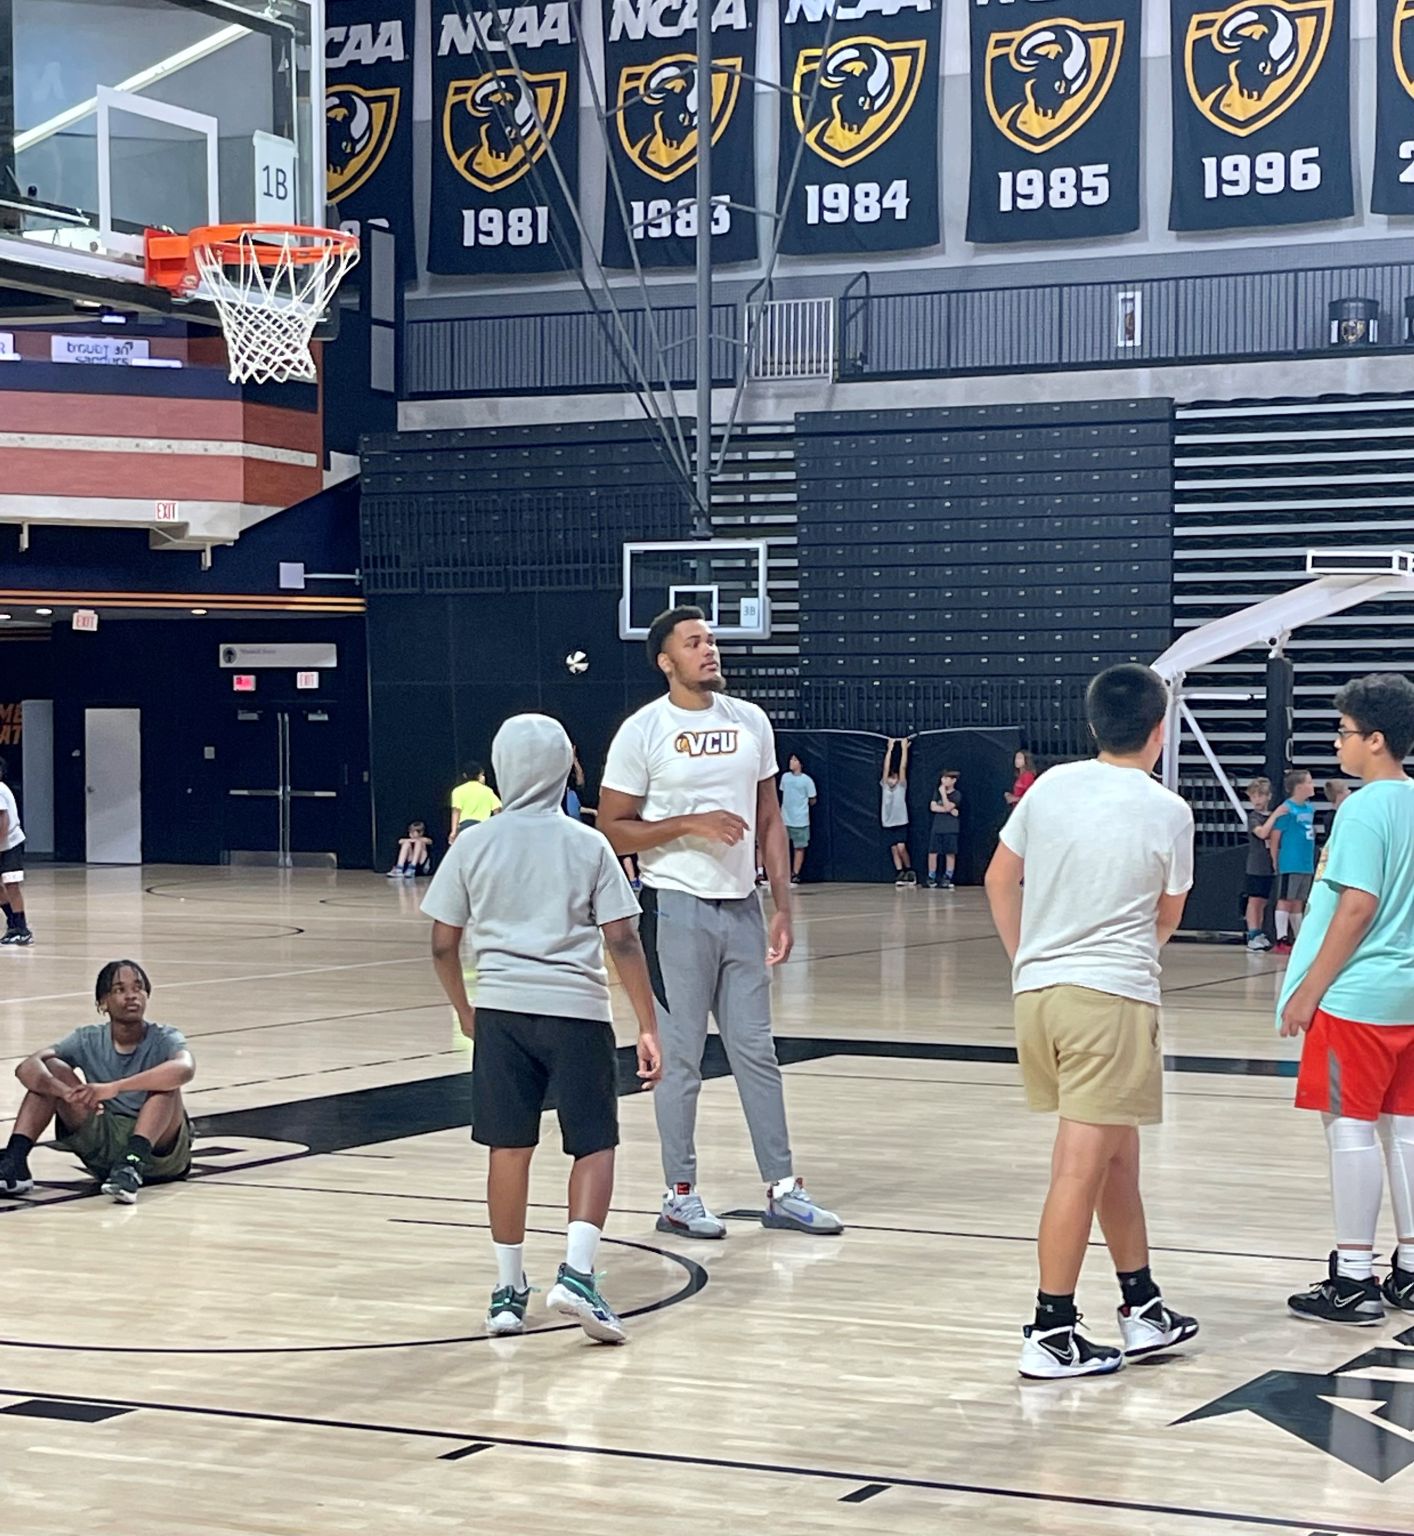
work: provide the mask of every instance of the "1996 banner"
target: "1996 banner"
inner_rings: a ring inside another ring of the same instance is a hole
[[[580,238],[552,162],[552,155],[573,199],[578,195],[579,129],[579,61],[575,32],[578,0],[544,0],[512,7],[478,9],[455,0],[434,0],[432,166],[428,266],[436,273],[514,273],[564,270],[580,264]]]
[[[1353,211],[1349,106],[1350,32],[1349,0],[1253,0],[1214,6],[1207,0],[1171,0],[1173,107],[1173,177],[1169,226],[1180,231],[1279,225],[1348,217]]]
[[[783,195],[802,135],[805,144],[794,189],[786,209],[781,249],[794,254],[899,250],[935,245],[939,238],[938,185],[939,92],[942,0],[782,0],[782,77],[779,182]]]
[[[980,243],[1107,237],[1139,228],[1141,0],[1071,0],[1061,17],[971,0],[971,175],[967,239]]]

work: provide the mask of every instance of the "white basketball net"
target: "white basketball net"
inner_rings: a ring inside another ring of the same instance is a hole
[[[314,382],[318,377],[310,345],[314,328],[325,313],[340,282],[358,258],[357,243],[292,232],[246,232],[216,244],[193,244],[192,255],[205,289],[217,309],[227,343],[231,382]]]

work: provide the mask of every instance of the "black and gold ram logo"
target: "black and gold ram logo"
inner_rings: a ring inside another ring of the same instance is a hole
[[[890,139],[905,122],[914,103],[927,66],[928,43],[923,39],[889,43],[870,35],[843,39],[827,49],[803,48],[798,55],[793,86],[793,108],[797,126],[816,155],[844,169],[866,158]]]
[[[622,69],[619,77],[617,121],[621,145],[636,167],[659,181],[670,182],[696,166],[702,104],[700,74],[695,54],[679,54]],[[709,111],[712,143],[717,144],[729,124],[739,98],[743,58],[714,59],[711,71]]]
[[[443,136],[446,153],[461,176],[485,193],[494,194],[517,182],[543,156],[561,121],[568,92],[568,77],[565,71],[538,73],[494,71],[470,80],[453,81],[448,88],[443,111]]]
[[[1219,11],[1197,13],[1190,19],[1185,44],[1185,65],[1188,88],[1195,106],[1213,125],[1242,138],[1271,124],[1304,95],[1325,57],[1334,26],[1335,0],[1267,0],[1257,4],[1238,4]]]
[[[326,91],[326,197],[333,203],[354,194],[375,175],[393,141],[399,116],[401,91],[398,87],[370,89],[352,85],[335,85]]]
[[[1053,19],[1013,31],[995,32],[989,37],[985,63],[985,93],[989,113],[997,129],[1014,145],[1036,154],[1048,152],[1084,126],[1103,103],[1114,82],[1126,40],[1123,20],[1086,24],[1067,19]]]
[[[1399,0],[1394,9],[1393,30],[1391,42],[1394,66],[1401,85],[1408,95],[1414,98],[1414,0]]]

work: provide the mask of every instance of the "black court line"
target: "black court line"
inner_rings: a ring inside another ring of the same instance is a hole
[[[867,1485],[1055,1505],[1227,1522],[1257,1528],[1311,1533],[1319,1524],[1318,1520],[1125,1500],[1089,1495],[1048,1493],[1029,1489],[823,1467],[581,1444],[453,1430],[443,1430],[146,1400],[108,1398],[104,1402],[115,1407],[221,1420],[367,1433],[459,1445],[477,1442],[488,1445],[668,1466],[798,1478],[838,1484]],[[88,1403],[87,1397],[11,1388],[0,1383],[0,1394],[57,1402]],[[1411,1536],[1411,1531],[1340,1523],[1341,1536]]]
[[[480,1442],[446,1453],[437,1459],[444,1461],[458,1461],[493,1448],[488,1442]]]
[[[0,1414],[46,1420],[94,1424],[129,1415],[134,1409],[127,1407],[113,1406],[98,1402],[60,1401],[34,1398],[0,1407]]]
[[[838,1501],[842,1503],[856,1504],[865,1502],[888,1491],[888,1484],[871,1483],[842,1496]]]

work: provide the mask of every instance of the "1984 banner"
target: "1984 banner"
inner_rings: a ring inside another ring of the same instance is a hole
[[[580,237],[551,160],[551,150],[573,198],[578,196],[579,128],[579,62],[575,30],[578,0],[557,0],[480,10],[462,0],[434,0],[432,164],[428,266],[436,273],[508,273],[558,271],[579,265]]]
[[[938,154],[942,0],[783,0],[781,39],[782,71],[779,183],[783,195],[802,135],[805,143],[797,179],[785,215],[781,250],[796,254],[898,250],[934,245],[939,239]]]
[[[1350,34],[1349,0],[1261,0],[1214,6],[1207,0],[1172,0],[1173,162],[1170,226],[1181,231],[1279,225],[1348,217],[1353,211],[1349,106]]]
[[[694,263],[697,214],[695,178],[699,132],[705,120],[712,142],[712,251],[715,262],[746,261],[756,256],[756,193],[753,106],[756,65],[756,0],[701,0],[712,5],[713,56],[709,82],[701,80],[695,48],[696,2],[667,3],[663,0],[604,0],[605,70],[612,161],[623,193],[622,214],[611,178],[606,193],[603,259],[608,267],[631,267],[633,250],[644,266],[686,266]]]
[[[1139,227],[1141,0],[1071,0],[1062,18],[971,0],[971,174],[967,239],[980,243],[1096,238],[1131,232]]]

